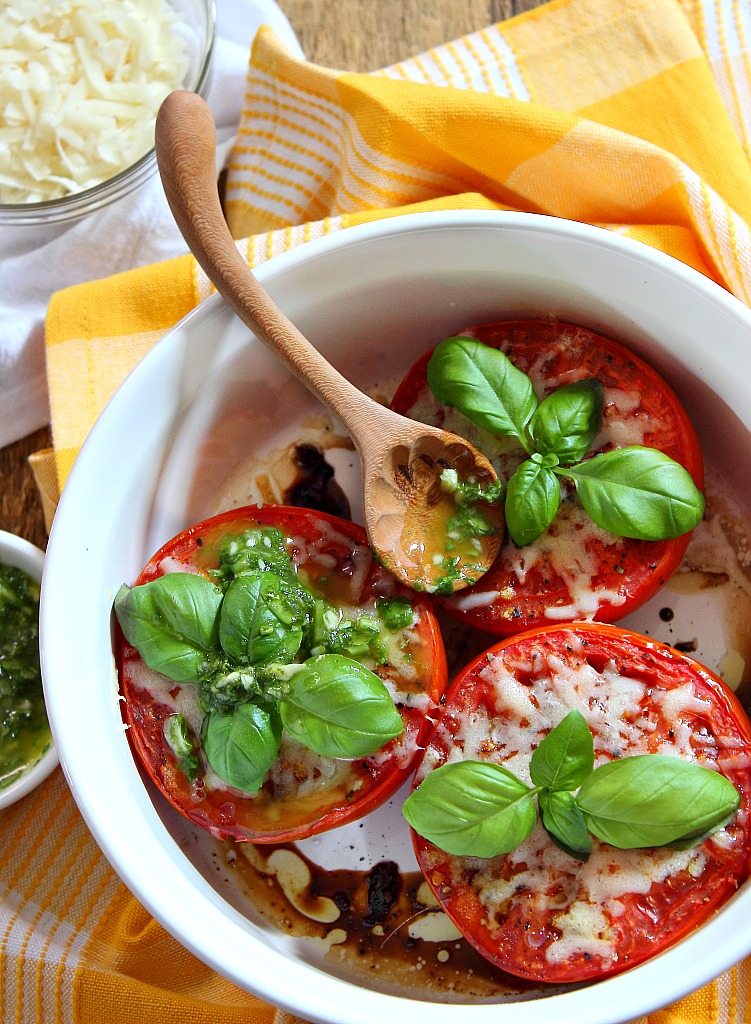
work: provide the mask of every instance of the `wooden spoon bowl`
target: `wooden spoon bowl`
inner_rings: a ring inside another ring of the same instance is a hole
[[[487,484],[497,479],[491,465],[459,436],[408,420],[410,431],[405,427],[402,440],[364,464],[364,492],[366,496],[366,524],[372,543],[384,565],[415,589],[431,592],[451,593],[475,582],[487,569],[497,555],[504,529],[502,505],[482,503],[482,514],[497,532],[486,538],[451,539],[450,520],[456,513],[456,502],[441,484],[440,476],[444,469],[455,469],[459,478]],[[477,547],[482,540],[493,544]]]
[[[365,525],[371,545],[380,561],[403,582],[417,590],[448,593],[472,584],[489,568],[499,552],[504,526],[502,506],[482,503],[483,516],[497,529],[493,534],[456,541],[447,534],[457,504],[441,485],[440,473],[449,467],[456,470],[461,480],[487,482],[497,479],[489,460],[463,439],[440,429],[417,423],[389,410],[362,393],[330,365],[275,304],[248,268],[231,236],[222,212],[217,188],[215,166],[215,125],[207,104],[196,94],[177,90],[163,102],[156,123],[156,155],[165,192],[177,224],[192,252],[218,291],[245,324],[347,428],[362,460]]]

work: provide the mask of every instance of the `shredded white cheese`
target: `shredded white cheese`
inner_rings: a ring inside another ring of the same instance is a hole
[[[285,733],[277,759],[269,772],[268,781],[276,800],[282,800],[291,797],[301,800],[320,792],[330,790],[338,785],[344,790],[355,787],[356,782],[351,770],[350,762],[323,757],[304,746]]]
[[[143,156],[153,145],[155,116],[164,96],[182,84],[188,66],[184,39],[175,29],[176,15],[166,0],[18,0],[0,5],[0,203],[39,202],[75,194],[111,178]]]
[[[561,932],[560,940],[550,947],[547,953],[547,958],[551,963],[565,962],[577,952],[612,960],[614,934],[607,916],[601,908],[590,904],[574,903],[566,911],[554,917],[554,923]]]

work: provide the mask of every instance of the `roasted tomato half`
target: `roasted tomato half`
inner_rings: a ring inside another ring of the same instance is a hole
[[[726,826],[692,848],[619,849],[595,840],[588,861],[578,859],[555,844],[538,820],[533,832],[511,853],[485,859],[450,855],[413,833],[419,865],[442,906],[468,940],[487,959],[507,972],[539,982],[565,983],[600,978],[632,967],[670,946],[716,911],[748,876],[751,859],[751,726],[738,700],[715,675],[676,650],[617,627],[592,623],[556,626],[506,639],[472,662],[453,682],[416,774],[415,785],[445,762],[469,759],[501,763],[528,784],[531,753],[572,708],[582,713],[593,735],[596,765],[637,754],[673,755],[723,774],[740,792],[740,808]]]
[[[679,565],[690,539],[689,533],[671,540],[645,541],[616,537],[592,524],[572,489],[566,493],[553,523],[536,541],[520,549],[507,537],[494,564],[478,583],[455,595],[438,600],[453,614],[489,634],[505,636],[554,622],[587,619],[610,622],[623,618],[653,596]],[[601,427],[594,440],[591,455],[634,444],[658,449],[687,469],[700,489],[703,485],[703,463],[697,436],[678,398],[657,372],[621,344],[578,326],[549,320],[525,320],[481,325],[459,332],[503,351],[515,365],[530,377],[539,401],[564,384],[593,377],[603,383],[605,400]],[[406,416],[443,427],[468,439],[491,459],[502,479],[507,480],[526,455],[519,444],[506,437],[493,437],[459,413],[438,403],[427,386],[427,366],[432,352],[428,352],[411,368],[392,401],[392,408]]]
[[[140,605],[125,594],[129,625],[119,629],[117,656],[124,714],[132,747],[148,775],[177,810],[218,837],[265,843],[296,840],[345,824],[373,810],[393,794],[412,771],[434,711],[447,683],[443,644],[429,600],[407,590],[375,562],[361,527],[317,511],[282,506],[233,510],[191,527],[166,544],[145,566],[131,591],[173,573],[194,574],[212,582],[224,599],[239,578],[235,591],[256,602],[250,612],[235,600],[220,628],[226,632],[240,622],[240,639],[222,636],[218,644],[213,626],[189,625],[189,630],[208,650],[197,681],[160,636],[145,635],[144,656],[165,666],[170,675],[152,669],[125,636],[142,629]],[[312,734],[348,718],[351,702],[339,693],[338,667],[353,662],[377,676],[376,684],[392,700],[387,709],[401,733],[365,756],[321,756],[282,726],[273,701],[306,659],[322,659],[326,667],[319,680],[327,707],[319,722],[315,706],[304,711],[304,727]],[[280,744],[257,792],[247,792],[233,783],[245,772],[251,776],[274,740]],[[195,611],[192,590],[175,600],[190,616]],[[156,618],[173,620],[169,601],[158,606]],[[236,731],[229,717],[241,708]],[[241,749],[246,743],[260,747],[260,753]],[[260,722],[257,706],[270,712]],[[210,602],[221,599],[208,587]],[[172,623],[172,633],[186,629]]]

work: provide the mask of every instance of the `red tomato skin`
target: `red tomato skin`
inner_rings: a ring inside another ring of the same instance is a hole
[[[124,720],[137,761],[164,796],[183,816],[211,832],[216,838],[259,843],[282,843],[303,839],[361,818],[390,798],[411,775],[430,724],[429,716],[413,708],[400,709],[407,733],[414,738],[414,754],[401,764],[397,754],[374,765],[363,759],[357,770],[360,787],[355,797],[294,814],[287,812],[273,825],[267,816],[256,813],[257,799],[233,790],[210,791],[190,784],[164,737],[164,721],[174,710],[135,684],[127,669],[130,661],[140,662],[140,656],[116,628],[116,648]],[[362,527],[322,512],[282,506],[264,506],[232,510],[192,526],[163,546],[150,560],[137,579],[136,586],[148,582],[162,574],[157,566],[167,556],[190,562],[199,557],[212,539],[255,526],[278,527],[287,535],[310,541],[320,535],[314,523],[324,521],[355,545],[367,547],[367,537]],[[430,599],[397,586],[396,590],[409,596],[420,615],[420,636],[425,640],[432,671],[426,690],[433,706],[437,705],[447,685],[446,655]],[[373,560],[368,579],[385,572]],[[350,549],[340,545],[340,570]]]
[[[696,879],[684,871],[652,886],[647,894],[629,893],[617,898],[626,911],[612,922],[618,933],[616,962],[580,953],[556,964],[545,960],[545,950],[555,938],[555,928],[530,904],[517,903],[494,931],[489,928],[487,911],[470,885],[454,882],[457,861],[412,831],[412,839],[419,865],[444,910],[472,946],[489,961],[506,972],[536,982],[561,984],[597,980],[622,972],[662,952],[699,926],[730,898],[751,873],[751,767],[722,769],[741,794],[741,805],[732,828],[739,841],[733,849],[722,852],[704,843],[710,863]],[[519,651],[546,649],[561,654],[572,632],[589,643],[595,664],[612,657],[620,670],[654,680],[655,688],[671,690],[690,679],[699,694],[713,701],[711,725],[716,733],[734,739],[735,747],[751,765],[751,723],[737,698],[718,676],[671,647],[615,626],[577,622],[529,632],[504,640],[476,658],[461,671],[447,691],[440,718],[426,744],[426,751],[439,750],[444,758],[449,753],[444,725],[457,710],[467,709],[487,699],[487,687],[476,676],[486,663],[487,655],[506,652],[512,661]],[[412,786],[418,786],[422,774],[419,765]],[[659,731],[652,735],[652,748],[660,741]]]
[[[598,377],[606,388],[619,385],[642,396],[642,412],[667,417],[670,426],[646,437],[643,444],[661,450],[688,469],[700,491],[703,487],[703,461],[699,441],[689,417],[673,390],[653,368],[618,342],[574,325],[548,320],[525,320],[485,324],[469,329],[483,343],[500,348],[524,371],[547,351],[551,353],[547,374],[552,378],[565,369],[566,354],[555,348],[562,332],[575,331],[578,341],[573,365],[584,369],[582,376]],[[435,599],[451,615],[493,636],[509,636],[564,619],[546,617],[545,608],[571,602],[568,586],[548,563],[530,570],[523,585],[519,583],[510,564],[509,552],[516,547],[507,537],[494,564],[478,583],[459,594]],[[616,550],[597,542],[599,567],[593,588],[615,593],[623,600],[620,604],[603,601],[592,615],[574,615],[572,619],[591,618],[605,622],[618,622],[650,599],[665,583],[681,563],[690,539],[690,533],[671,540],[651,542],[624,539]],[[427,369],[432,350],[418,360],[401,383],[391,403],[391,408],[407,417],[419,396],[427,392]],[[494,592],[503,595],[468,609],[461,607],[467,596]]]

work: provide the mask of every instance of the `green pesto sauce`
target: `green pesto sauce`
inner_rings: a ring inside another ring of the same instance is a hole
[[[51,745],[51,734],[45,711],[41,679],[38,638],[39,584],[22,570],[16,567],[0,564],[0,790],[10,785],[29,767],[36,763]]]
[[[443,574],[435,582],[433,593],[440,595],[449,595],[453,593],[455,583],[461,580],[472,581],[485,570],[481,561],[482,549],[480,538],[489,537],[498,532],[499,526],[489,520],[483,510],[477,507],[480,502],[487,506],[500,503],[504,496],[504,485],[500,479],[485,483],[473,483],[461,480],[455,469],[444,469],[440,476],[442,490],[454,500],[454,511],[446,520],[440,561],[435,559]]]

